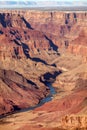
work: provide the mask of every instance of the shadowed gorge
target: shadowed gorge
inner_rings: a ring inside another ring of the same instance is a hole
[[[0,22],[4,28],[5,26],[6,28],[5,16],[4,14],[0,14]]]
[[[21,10],[0,10],[0,130],[62,130],[87,130],[87,11],[64,11],[50,10],[46,11],[42,10]]]
[[[30,57],[29,54],[29,49],[28,45],[27,45],[24,43],[22,43],[23,51],[27,59],[28,58]]]
[[[54,45],[54,44],[51,39],[50,39],[46,36],[45,36],[47,40],[48,40],[51,47],[54,51],[57,51],[58,47],[59,46]]]
[[[20,18],[23,20],[26,25],[27,28],[32,29],[33,29],[30,24],[26,21],[24,17]]]

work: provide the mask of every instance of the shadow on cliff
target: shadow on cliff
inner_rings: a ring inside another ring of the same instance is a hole
[[[26,57],[27,58],[31,59],[31,60],[36,62],[40,62],[46,65],[49,65],[46,63],[47,62],[41,59],[36,57],[32,58],[30,57],[29,53],[29,49],[28,45],[27,45],[24,43],[22,43],[22,45],[23,51]]]
[[[44,74],[44,75],[40,77],[40,81],[46,85],[49,83],[53,83],[58,75],[59,75],[63,72],[60,70],[58,71],[56,71],[52,73],[48,72]]]
[[[58,51],[58,46],[55,45],[51,39],[49,39],[45,34],[45,38],[49,41],[50,46],[52,47],[54,51]]]
[[[1,14],[0,12],[0,22],[2,25],[2,26],[6,28],[5,15],[6,14]]]
[[[3,31],[0,30],[0,34],[3,34]]]
[[[24,43],[22,43],[22,45],[23,51],[26,57],[26,58],[30,58],[29,52],[29,48],[28,45],[27,45]]]
[[[23,43],[19,42],[21,41],[15,41],[17,42],[13,41],[18,45],[21,45],[24,53],[25,57],[26,55],[27,60],[28,58],[35,62],[40,62],[46,65],[49,65],[46,61],[37,57],[32,57],[34,58],[30,57],[29,52],[30,49],[29,48],[27,44]],[[14,50],[16,55],[17,57],[19,53],[18,52],[18,51]],[[56,67],[57,66],[51,65],[52,66]]]
[[[44,63],[42,64],[48,65],[47,62],[39,58],[35,57],[30,59],[32,59],[32,61],[39,62]]]
[[[4,83],[8,86],[12,85],[11,84],[11,82],[13,82],[19,87],[25,90],[26,90],[26,86],[27,88],[26,83],[28,85],[32,85],[32,89],[33,87],[37,89],[38,89],[38,86],[31,80],[27,79],[21,74],[17,72],[10,70],[0,70],[0,79],[2,79]],[[11,77],[11,78],[10,79],[10,77]],[[15,77],[15,78],[14,79],[14,77]]]
[[[33,29],[30,24],[29,21],[28,23],[24,17],[20,18],[22,19],[26,26],[28,28],[33,30]]]

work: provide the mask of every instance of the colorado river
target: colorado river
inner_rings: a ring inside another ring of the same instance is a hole
[[[23,112],[33,110],[36,108],[40,107],[41,106],[45,103],[51,101],[53,99],[53,95],[57,94],[56,93],[55,89],[53,88],[55,87],[51,87],[53,86],[49,83],[47,84],[46,84],[50,90],[50,94],[46,97],[40,101],[41,102],[33,107],[27,108],[22,110],[16,111],[13,112],[3,116],[1,114],[0,118],[2,118],[12,114]]]
[[[53,88],[52,86],[49,82],[47,85],[50,90],[50,94],[46,97],[40,101],[40,103],[33,107],[28,108],[20,111],[20,112],[32,110],[43,105],[43,104],[52,100],[53,99],[53,95],[57,94],[56,93],[55,88],[54,90],[54,86]]]
[[[41,100],[40,105],[41,105],[52,100],[54,94],[56,94],[56,92],[54,88],[55,87],[51,87],[53,86],[49,83],[49,84],[46,85],[48,86],[50,90],[50,94],[48,96]],[[39,105],[39,104],[38,103],[38,105]]]

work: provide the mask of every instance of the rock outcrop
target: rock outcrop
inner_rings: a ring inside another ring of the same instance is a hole
[[[46,83],[52,83],[58,93],[52,97],[53,100],[44,104],[44,105],[37,108],[29,113],[24,113],[28,116],[26,119],[21,116],[21,123],[19,119],[16,125],[14,125],[15,120],[11,126],[11,127],[20,130],[30,128],[33,130],[37,125],[37,129],[43,130],[51,129],[55,129],[59,128],[59,123],[62,118],[67,115],[76,114],[77,117],[80,114],[87,114],[87,63],[86,65],[87,59],[87,12],[67,12],[47,11],[9,10],[2,10],[0,14],[0,115],[2,115],[26,108],[31,108],[29,107],[34,106],[39,103],[42,98],[46,97],[49,93],[49,89],[46,85]],[[67,123],[66,118],[67,117],[63,118],[64,128],[68,130],[68,127],[72,127],[71,121],[71,117],[69,115],[69,120],[70,124]],[[77,125],[73,124],[76,128],[79,123],[78,124],[77,120],[85,120],[87,118],[77,118],[76,116],[75,121]],[[25,123],[21,128],[13,126],[19,125],[19,124]],[[30,124],[28,126],[26,125],[29,121]],[[51,128],[48,128],[48,124],[50,126],[51,123]],[[0,130],[4,126],[0,126]],[[20,116],[19,116],[15,118],[20,118]],[[38,126],[38,122],[41,123]],[[55,128],[52,127],[55,125]]]
[[[17,46],[15,50],[21,53],[21,55],[23,55],[22,52],[27,53],[26,56],[29,57],[29,52],[31,51],[35,52],[36,50],[37,52],[43,49],[47,49],[48,50],[52,48],[55,50],[55,48],[60,47],[67,49],[70,52],[75,54],[79,54],[83,56],[84,56],[86,51],[86,47],[83,45],[86,45],[86,41],[87,25],[86,21],[87,17],[87,13],[85,12],[60,12],[60,13],[56,11],[44,11],[46,12],[40,11],[26,11],[22,10],[18,11],[14,10],[6,11],[2,10],[0,16],[1,20],[0,21],[0,36],[3,41],[5,41],[4,38],[5,36],[5,39],[8,39],[8,41],[12,43],[12,52],[14,51],[13,47]],[[19,54],[15,54],[17,55],[21,56]],[[78,43],[79,41],[79,45],[78,47]],[[15,45],[13,45],[13,44],[17,44]]]
[[[87,128],[87,116],[79,115],[81,116],[77,115],[79,116],[71,115],[73,116],[66,116],[63,118],[62,119],[62,124],[61,122],[62,128],[67,129],[67,130],[71,128],[71,129],[76,130],[77,129],[82,130],[86,130]]]
[[[41,99],[44,98],[45,94],[45,92],[41,91],[37,85],[32,81],[25,78],[23,76],[16,72],[8,70],[0,70],[0,115],[3,114],[10,112],[11,112],[23,109],[23,108],[27,108],[35,105],[38,104]]]

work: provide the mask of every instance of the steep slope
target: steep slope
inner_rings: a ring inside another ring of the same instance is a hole
[[[44,96],[43,90],[42,92],[37,85],[33,82],[32,81],[25,78],[23,76],[16,72],[8,70],[0,70],[0,115],[3,114],[13,111],[20,110],[24,108],[25,108],[36,105]]]
[[[49,89],[46,83],[51,83],[55,88],[57,93],[52,97],[52,101],[46,103],[34,110],[33,111],[12,115],[12,117],[2,119],[0,123],[9,123],[6,125],[0,125],[0,129],[11,128],[12,130],[16,129],[20,130],[21,129],[35,129],[35,128],[44,130],[45,129],[49,129],[53,128],[54,129],[59,128],[61,120],[64,116],[74,114],[78,117],[79,113],[80,114],[85,117],[87,113],[87,69],[87,58],[86,54],[87,48],[87,12],[68,12],[46,11],[40,11],[10,10],[11,11],[2,10],[0,14],[0,115],[26,108],[31,108],[29,107],[34,106],[40,102],[42,98],[46,97],[49,93]],[[65,123],[64,129],[68,129],[68,125],[65,118],[63,123]],[[70,123],[69,127],[72,126]]]

